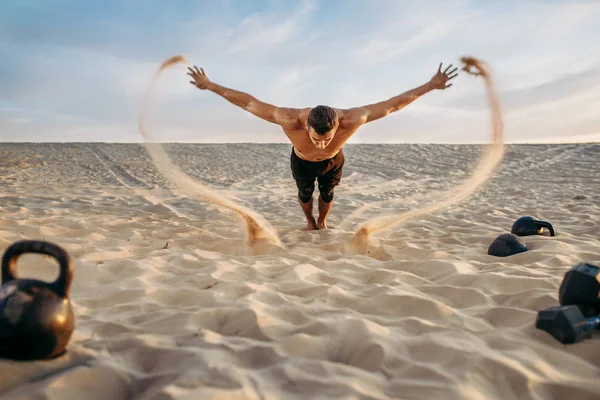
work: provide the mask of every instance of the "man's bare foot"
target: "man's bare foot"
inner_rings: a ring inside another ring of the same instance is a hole
[[[326,221],[324,220],[320,220],[320,218],[317,222],[317,229],[321,230],[322,229],[327,229]]]
[[[307,220],[307,223],[306,230],[318,230],[316,222],[314,218],[310,219],[312,220]]]

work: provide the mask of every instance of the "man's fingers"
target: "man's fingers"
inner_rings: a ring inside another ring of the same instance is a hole
[[[441,72],[442,63],[441,61],[438,69],[438,72]]]
[[[194,78],[194,74],[189,72],[186,74],[190,76],[193,78]]]
[[[202,69],[204,68],[200,68],[203,75],[206,75],[204,70]]]
[[[187,67],[189,71],[193,74],[195,74],[194,68],[193,70],[192,67],[188,67],[190,66]]]
[[[450,75],[452,74],[458,70],[458,67],[455,67],[455,68],[446,74]]]
[[[452,64],[450,64],[444,71],[444,73],[445,75],[452,66]]]
[[[195,86],[196,86],[195,82],[193,81],[189,81],[189,83]]]
[[[195,70],[196,68],[196,73],[199,75],[201,75],[201,73],[197,66],[194,66]]]
[[[455,78],[458,74],[456,74],[448,76],[448,80]]]
[[[451,83],[447,85],[446,84],[445,88],[448,88],[452,86],[454,84]]]

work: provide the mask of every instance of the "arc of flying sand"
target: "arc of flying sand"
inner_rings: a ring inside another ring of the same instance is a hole
[[[499,102],[494,89],[490,71],[484,62],[473,57],[467,56],[460,59],[464,65],[463,70],[470,74],[482,76],[484,80],[492,117],[492,144],[482,156],[472,176],[464,182],[456,187],[444,192],[442,200],[420,208],[395,215],[374,218],[364,223],[355,233],[352,238],[351,244],[364,253],[370,237],[374,234],[393,227],[401,223],[419,216],[426,215],[460,202],[468,197],[478,189],[491,177],[494,170],[501,160],[504,154],[503,135],[503,122]]]
[[[237,204],[223,195],[193,180],[172,162],[160,143],[149,143],[150,137],[147,132],[145,122],[145,111],[153,88],[161,73],[166,69],[177,64],[186,62],[185,56],[179,55],[170,58],[163,62],[153,77],[142,100],[142,106],[138,116],[138,129],[145,140],[144,144],[158,170],[182,192],[187,195],[203,199],[208,202],[227,209],[239,215],[245,226],[246,245],[253,246],[262,239],[281,247],[280,240],[275,229],[261,216],[252,210]]]

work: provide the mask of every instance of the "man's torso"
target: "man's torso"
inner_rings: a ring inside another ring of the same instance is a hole
[[[306,121],[309,109],[301,111],[298,123],[293,123],[282,127],[285,133],[293,144],[294,151],[299,158],[308,161],[316,162],[333,158],[342,148],[346,142],[355,132],[362,125],[363,121],[350,118],[352,115],[344,115],[340,112],[339,126],[333,139],[325,149],[321,150],[317,148],[310,139],[309,134],[306,128]]]

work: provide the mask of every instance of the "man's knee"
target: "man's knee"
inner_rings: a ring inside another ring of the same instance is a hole
[[[303,203],[308,203],[312,198],[312,197],[314,190],[314,186],[311,187],[305,188],[303,188],[298,190],[298,194],[299,200]]]
[[[325,187],[319,186],[320,196],[320,197],[325,203],[329,203],[333,200],[334,196],[334,187]]]

